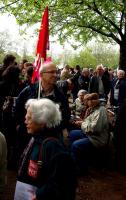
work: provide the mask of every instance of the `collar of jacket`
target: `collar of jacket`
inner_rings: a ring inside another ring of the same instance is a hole
[[[33,136],[35,140],[36,141],[41,143],[43,140],[49,137],[52,137],[59,138],[59,129],[60,131],[59,127],[54,127],[56,128],[46,128],[34,134],[33,135]]]

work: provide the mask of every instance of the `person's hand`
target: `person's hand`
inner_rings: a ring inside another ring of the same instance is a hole
[[[76,120],[75,123],[76,126],[79,127],[81,126],[82,122],[81,120]]]
[[[67,138],[68,136],[68,131],[65,127],[65,129],[63,129],[63,134],[64,138]]]

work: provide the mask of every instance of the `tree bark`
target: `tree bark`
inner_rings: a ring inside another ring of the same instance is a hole
[[[119,68],[125,71],[126,73],[126,37],[124,37],[120,44],[120,57],[119,64]]]

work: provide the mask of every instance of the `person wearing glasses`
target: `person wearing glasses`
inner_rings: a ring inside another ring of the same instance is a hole
[[[61,138],[63,134],[66,138],[67,136],[67,132],[68,122],[70,118],[70,112],[68,102],[66,98],[56,85],[57,77],[57,69],[55,64],[51,62],[47,62],[47,63],[42,64],[39,71],[40,75],[40,82],[37,82],[28,86],[21,91],[16,100],[15,106],[13,109],[13,115],[15,122],[16,129],[18,132],[18,140],[20,148],[20,150],[19,148],[20,155],[26,144],[29,140],[24,122],[24,120],[26,112],[25,108],[25,104],[28,99],[37,99],[38,97],[38,92],[40,88],[40,95],[39,93],[40,98],[47,98],[58,104],[59,104],[60,109],[62,114],[62,120],[60,125],[61,133]],[[40,87],[39,88],[39,83],[40,83]]]

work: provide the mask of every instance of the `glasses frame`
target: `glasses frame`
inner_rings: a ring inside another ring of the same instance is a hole
[[[56,70],[52,70],[48,71],[44,71],[43,73],[46,73],[55,74],[53,73],[58,74],[58,71]]]

